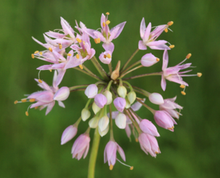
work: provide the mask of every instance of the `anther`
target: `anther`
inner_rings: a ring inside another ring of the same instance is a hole
[[[40,52],[38,53],[41,55],[44,53]]]
[[[79,65],[80,69],[83,69],[83,66],[81,64]]]
[[[187,54],[186,58],[188,59],[193,55],[190,53],[188,54]]]
[[[132,166],[131,165],[130,170],[133,170],[135,168]]]
[[[168,32],[168,28],[166,28],[163,30],[167,33]]]
[[[62,44],[59,44],[59,49],[62,49]]]
[[[34,60],[34,54],[31,54],[31,56]]]
[[[94,41],[96,44],[100,43],[100,38],[95,38]]]
[[[80,43],[81,43],[81,39],[77,38],[75,39]]]
[[[181,91],[182,96],[183,95],[187,95],[186,94],[184,91]]]
[[[170,45],[169,48],[171,48],[171,49],[175,47],[175,45]]]
[[[27,99],[21,99],[21,102],[27,102]]]
[[[202,73],[197,73],[197,76],[200,77],[202,76]]]
[[[106,12],[106,15],[110,15],[110,13],[108,12]]]
[[[68,52],[67,56],[71,56],[70,52],[69,54]]]
[[[135,141],[138,142],[138,138],[136,138]]]
[[[166,24],[169,26],[173,25],[174,22],[172,21],[170,21]]]
[[[40,53],[39,52],[39,51],[35,51],[34,54]]]
[[[106,24],[103,22],[102,26],[103,25],[104,28]]]
[[[51,53],[53,51],[51,47],[48,48],[48,49]]]
[[[39,81],[37,82],[42,83],[42,80],[40,79],[37,80]]]
[[[16,100],[15,99],[14,104],[17,104],[19,102]]]
[[[185,86],[186,85],[181,84],[180,87],[181,88],[183,88],[184,90]]]
[[[106,57],[111,58],[111,55],[109,54],[107,54]]]
[[[29,116],[29,114],[27,110],[25,113],[26,116]]]
[[[156,58],[156,61],[159,62],[161,60],[158,58]]]
[[[37,107],[33,107],[36,109],[38,109],[38,106],[35,106]]]
[[[113,165],[110,165],[109,168],[111,171],[113,169]]]
[[[79,59],[80,58],[79,54],[76,54],[76,58]]]
[[[35,102],[35,100],[36,99],[33,98],[29,99],[29,102]]]
[[[174,129],[174,126],[173,125],[172,127],[167,129],[172,130]]]
[[[110,24],[110,21],[108,19],[105,24],[108,25]]]
[[[52,72],[52,69],[48,70],[51,72]]]

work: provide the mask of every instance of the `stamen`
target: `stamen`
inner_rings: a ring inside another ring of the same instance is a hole
[[[110,164],[109,169],[112,170],[113,169],[113,165]]]
[[[184,90],[185,86],[186,85],[181,84],[180,87],[181,88],[183,88]]]
[[[35,102],[35,100],[36,99],[33,98],[29,99],[29,102]]]
[[[51,53],[53,51],[51,47],[48,48],[48,49]]]
[[[167,33],[168,32],[168,28],[166,28],[163,30]]]
[[[174,126],[173,125],[172,127],[167,129],[172,130],[174,129]]]
[[[37,80],[39,81],[37,82],[42,83],[42,80],[40,79]]]
[[[83,45],[85,45],[85,41],[83,41]]]
[[[130,170],[133,170],[134,167],[129,165],[122,162],[118,159],[117,160],[118,162],[125,166],[130,168]]]
[[[76,54],[76,58],[79,59],[80,58],[79,54]]]
[[[68,52],[67,56],[71,56],[70,52],[69,54]]]
[[[173,25],[173,23],[175,22],[171,21],[166,24],[169,26]]]
[[[135,141],[138,142],[138,138],[136,138]]]
[[[31,54],[31,56],[34,60],[34,54]]]
[[[181,91],[182,96],[183,95],[187,95],[186,94],[184,91]]]
[[[83,66],[81,65],[79,65],[80,69],[83,69]]]
[[[59,44],[59,49],[62,49],[62,44]]]
[[[51,72],[52,72],[52,69],[48,70]]]
[[[78,38],[75,39],[80,43],[82,42],[82,40]]]
[[[33,107],[36,109],[38,109],[38,106],[35,106],[37,107]]]
[[[108,19],[105,24],[108,25],[110,24],[110,21]]]
[[[200,77],[202,76],[202,73],[197,73],[197,76]]]
[[[29,116],[29,114],[27,110],[25,113],[26,116]]]
[[[27,102],[27,99],[21,99],[21,102]]]
[[[193,55],[190,53],[188,54],[187,54],[186,58],[188,59]]]
[[[35,51],[34,54],[40,53],[39,52],[39,51]]]
[[[135,168],[132,166],[131,165],[130,170],[133,170]]]
[[[17,104],[19,102],[16,100],[15,99],[14,104]]]
[[[106,57],[111,58],[111,55],[109,54],[107,54]]]
[[[161,60],[158,58],[156,58],[156,61],[159,62]]]
[[[39,52],[40,55],[44,54],[42,53],[44,52]]]
[[[103,25],[104,28],[106,24],[103,22],[102,26]]]
[[[106,12],[106,15],[110,15],[110,13],[108,12]]]
[[[175,45],[170,45],[169,48],[171,48],[171,49],[175,47]]]
[[[94,41],[96,44],[100,43],[100,38],[95,38]]]

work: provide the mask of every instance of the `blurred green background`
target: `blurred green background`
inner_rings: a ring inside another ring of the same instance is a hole
[[[114,40],[115,48],[113,55],[113,66],[116,60],[121,60],[123,64],[137,48],[138,40],[140,39],[139,28],[142,17],[145,17],[146,23],[151,22],[154,26],[166,23],[171,20],[175,22],[171,28],[174,32],[163,33],[160,38],[167,40],[176,47],[169,52],[169,66],[173,66],[183,60],[190,51],[193,55],[190,59],[195,67],[194,72],[203,72],[202,78],[192,77],[184,79],[190,86],[186,91],[186,96],[181,95],[179,86],[168,81],[166,93],[160,87],[160,77],[156,77],[132,80],[132,84],[144,88],[150,92],[160,92],[166,98],[177,96],[177,102],[184,107],[174,133],[158,127],[161,136],[158,140],[162,154],[158,155],[156,159],[144,153],[133,139],[130,143],[124,131],[115,128],[115,139],[124,150],[127,158],[126,163],[134,166],[133,172],[117,162],[113,170],[109,171],[108,165],[103,163],[103,154],[104,148],[109,139],[109,134],[102,138],[96,168],[96,178],[113,177],[168,178],[172,177],[181,178],[192,178],[220,177],[220,171],[219,167],[220,161],[220,144],[219,139],[220,133],[219,126],[220,122],[219,95],[220,82],[219,71],[220,67],[219,32],[220,27],[219,18],[220,1],[208,0],[149,0],[145,1],[119,0],[104,1],[80,0],[50,0],[46,1],[40,0],[11,0],[7,1],[0,1],[0,50],[1,60],[0,71],[1,83],[0,92],[1,96],[0,143],[0,178],[29,177],[34,178],[87,177],[88,157],[79,161],[71,158],[70,153],[73,141],[61,146],[60,140],[63,130],[77,119],[87,100],[83,92],[72,93],[69,99],[65,101],[66,109],[61,108],[57,105],[53,108],[52,112],[45,116],[45,111],[29,110],[29,118],[24,115],[29,103],[13,105],[13,101],[23,98],[23,94],[29,94],[39,89],[33,79],[38,77],[36,67],[46,63],[30,57],[35,50],[44,50],[32,40],[31,35],[43,42],[43,33],[47,31],[60,28],[60,16],[64,17],[74,28],[75,20],[84,22],[90,28],[96,29],[100,27],[100,19],[101,13],[110,12],[111,27],[126,20],[127,22],[124,29],[118,39]],[[60,86],[71,86],[79,84],[88,84],[94,82],[89,77],[74,70],[68,70]],[[143,108],[138,113],[142,117],[153,121],[153,115]],[[52,79],[52,73],[42,72],[40,77],[50,84]],[[150,69],[145,69],[140,72],[161,71],[161,62]],[[80,124],[78,135],[84,132],[87,127],[87,122]],[[142,50],[133,61],[138,60],[146,53]],[[162,51],[154,51],[154,54],[162,59]],[[102,50],[101,45],[97,45],[97,57]],[[90,67],[90,62],[87,62],[86,66]]]

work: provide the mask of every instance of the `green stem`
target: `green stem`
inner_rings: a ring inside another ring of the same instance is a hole
[[[121,78],[130,73],[130,72],[134,72],[133,71],[138,69],[144,66],[140,65],[126,72],[119,77]]]
[[[123,71],[120,73],[123,74],[124,73],[133,67],[139,64],[140,63],[142,62],[140,60],[136,62],[131,65]]]
[[[147,105],[139,99],[137,98],[136,100],[149,110],[152,114],[155,114],[156,111]]]
[[[128,80],[138,78],[149,76],[163,75],[162,74],[162,72],[154,72],[156,73],[151,73],[143,74],[139,75],[126,78],[122,79],[124,80]]]
[[[69,87],[70,91],[81,88],[85,88],[89,85],[79,85],[75,86]]]
[[[88,170],[88,178],[94,178],[95,176],[95,168],[97,156],[100,139],[100,136],[98,130],[98,126],[95,130],[94,134],[92,147],[90,155]]]
[[[127,61],[121,69],[122,72],[125,68],[136,54],[139,50],[140,49],[136,49],[136,50],[132,55]]]
[[[94,55],[92,59],[91,57],[91,60],[93,64],[99,73],[103,78],[104,79],[108,79],[108,75],[107,74],[98,61]]]
[[[92,76],[93,76],[99,79],[100,80],[102,79],[97,76],[84,65],[83,66],[83,67],[86,71],[87,72]]]
[[[101,80],[98,76],[94,75],[92,75],[89,73],[85,71],[84,70],[77,67],[72,68],[75,69],[93,78],[100,81]]]

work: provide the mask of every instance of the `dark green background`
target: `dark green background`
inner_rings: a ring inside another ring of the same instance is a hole
[[[124,30],[115,42],[115,50],[113,54],[113,66],[118,59],[124,63],[137,47],[139,36],[139,28],[142,17],[145,17],[146,23],[151,22],[155,25],[164,24],[173,19],[172,32],[162,34],[160,39],[165,39],[177,46],[169,52],[170,61],[169,66],[179,63],[189,52],[193,53],[190,59],[195,67],[194,72],[203,72],[202,78],[193,77],[184,79],[190,84],[186,91],[186,96],[181,95],[179,86],[168,81],[166,93],[160,89],[160,77],[155,77],[135,80],[131,83],[152,92],[160,92],[166,98],[178,96],[177,102],[184,107],[182,114],[174,133],[158,127],[161,136],[158,140],[162,154],[158,155],[156,159],[144,153],[133,139],[130,143],[124,131],[115,128],[115,139],[124,150],[127,158],[126,163],[134,166],[133,172],[117,162],[112,172],[108,170],[108,165],[103,163],[103,153],[105,145],[109,139],[109,135],[105,136],[101,141],[96,169],[96,177],[129,177],[168,178],[172,177],[181,178],[195,178],[220,177],[219,165],[220,161],[219,127],[220,121],[219,96],[220,80],[219,75],[220,63],[219,40],[219,9],[220,5],[219,1],[209,0],[150,0],[146,1],[142,0],[135,1],[129,0],[96,1],[86,0],[50,0],[46,1],[40,0],[9,0],[0,2],[0,48],[1,62],[0,69],[1,83],[0,92],[1,96],[0,143],[0,178],[29,177],[34,178],[87,177],[88,157],[84,160],[79,161],[72,159],[70,153],[73,141],[61,146],[60,139],[62,132],[68,125],[73,124],[78,117],[87,100],[83,92],[72,93],[69,99],[65,102],[66,110],[56,105],[48,116],[44,116],[45,110],[41,112],[33,109],[29,111],[29,118],[24,115],[29,103],[14,105],[13,102],[22,98],[24,94],[29,94],[39,89],[33,79],[38,77],[36,67],[46,63],[29,56],[36,50],[44,50],[32,40],[31,35],[43,42],[43,33],[47,31],[60,28],[60,16],[64,17],[74,28],[75,20],[84,22],[89,27],[95,29],[100,28],[100,19],[101,13],[110,12],[111,27],[127,20]],[[95,82],[88,77],[72,69],[67,72],[63,81],[60,86],[70,86]],[[138,113],[144,118],[153,120],[153,115],[143,108]],[[40,77],[50,84],[52,79],[52,73],[42,72]],[[155,66],[139,72],[161,71],[161,62]],[[78,135],[84,132],[87,127],[87,123],[80,123]],[[162,59],[162,51],[154,51],[154,54]],[[134,60],[138,61],[145,52],[141,51]],[[99,44],[97,48],[97,56],[102,50]],[[88,67],[91,62],[86,62]]]

